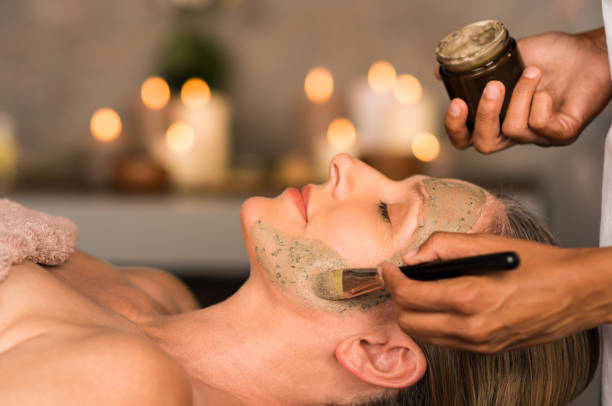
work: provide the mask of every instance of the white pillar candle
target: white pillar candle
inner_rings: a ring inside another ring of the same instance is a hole
[[[350,92],[348,106],[350,115],[354,121],[358,136],[357,141],[359,149],[365,154],[376,153],[411,156],[411,140],[421,132],[435,132],[437,128],[436,123],[436,107],[431,98],[424,94],[408,101],[399,101],[392,91],[384,93],[378,93],[371,89],[366,80],[355,83]]]
[[[213,92],[208,103],[197,107],[186,107],[179,98],[173,98],[170,105],[171,129],[176,123],[181,124],[175,128],[174,137],[166,132],[165,137],[157,137],[153,150],[153,155],[166,167],[174,184],[180,189],[194,189],[217,185],[224,181],[227,174],[229,162],[229,137],[231,108],[225,96],[219,93]]]
[[[383,93],[378,93],[371,89],[366,78],[355,83],[349,91],[348,105],[349,115],[353,120],[358,133],[358,138],[357,142],[363,153],[380,150],[383,147],[385,128],[388,117],[389,108],[396,103],[391,92]]]

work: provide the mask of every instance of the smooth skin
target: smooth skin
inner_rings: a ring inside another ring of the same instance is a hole
[[[394,265],[385,264],[381,266],[386,284],[392,295],[399,325],[405,332],[431,344],[485,353],[496,353],[555,340],[574,332],[612,321],[612,248],[567,249],[485,234],[434,233],[418,250],[404,254],[403,259],[408,264],[502,251],[516,250],[523,262],[516,271],[493,276],[467,277],[435,282],[417,282],[404,277]],[[518,45],[527,68],[514,89],[506,117],[500,128],[499,117],[505,90],[500,82],[490,81],[479,104],[473,134],[465,126],[467,106],[461,99],[454,99],[449,106],[445,119],[445,128],[453,144],[461,150],[472,146],[481,153],[493,153],[517,144],[532,143],[542,146],[567,145],[575,141],[581,132],[608,103],[612,93],[612,86],[604,30],[599,29],[579,34],[548,33],[519,40]]]

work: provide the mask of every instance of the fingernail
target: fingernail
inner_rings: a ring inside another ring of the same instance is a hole
[[[487,99],[496,99],[499,95],[500,93],[498,88],[499,87],[492,83],[490,83],[486,86],[484,94]]]
[[[452,101],[449,107],[448,111],[449,115],[453,117],[457,117],[460,115],[461,109],[459,105],[454,101]]]
[[[536,78],[538,75],[538,69],[534,67],[529,67],[524,70],[523,75],[525,78],[532,79]]]

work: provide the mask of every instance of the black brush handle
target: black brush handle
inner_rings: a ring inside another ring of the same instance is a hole
[[[514,252],[503,252],[469,257],[460,258],[444,261],[439,261],[424,263],[416,265],[406,265],[398,267],[409,278],[421,281],[428,281],[453,278],[462,276],[473,275],[483,275],[491,272],[512,270],[518,267],[520,263],[520,257]]]

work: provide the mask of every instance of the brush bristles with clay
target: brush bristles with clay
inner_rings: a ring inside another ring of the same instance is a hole
[[[348,299],[381,289],[384,287],[383,281],[376,269],[338,269],[333,271],[323,272],[315,276],[312,280],[312,287],[313,291],[318,297],[329,300],[337,300]]]
[[[484,275],[492,272],[509,271],[517,268],[520,263],[520,257],[514,252],[501,252],[476,256],[424,263],[410,266],[406,265],[400,266],[399,269],[403,274],[412,279],[422,281],[429,281],[467,276],[475,276]],[[323,299],[334,300],[347,299],[384,288],[383,279],[375,269],[338,269],[319,274],[314,277],[312,283],[312,288],[315,294]]]

